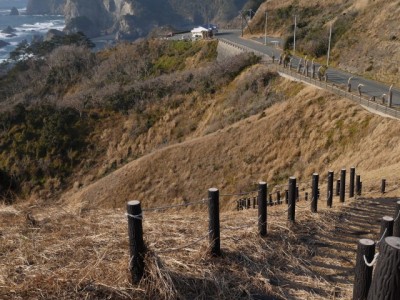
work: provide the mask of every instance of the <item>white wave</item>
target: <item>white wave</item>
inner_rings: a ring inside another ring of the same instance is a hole
[[[60,20],[52,20],[54,21],[42,22],[37,22],[33,24],[22,24],[22,25],[15,28],[16,30],[21,32],[32,31],[46,32],[50,29],[54,29],[61,30],[64,28],[64,21]]]

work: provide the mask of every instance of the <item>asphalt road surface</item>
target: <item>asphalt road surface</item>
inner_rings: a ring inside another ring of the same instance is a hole
[[[341,70],[329,67],[327,73],[328,77],[328,81],[340,86],[347,87],[348,79],[353,76],[351,81],[352,91],[357,91],[358,84],[362,84],[361,90],[363,95],[366,94],[370,97],[374,96],[376,97],[376,101],[380,103],[383,94],[389,94],[389,86],[385,84],[357,76]],[[234,43],[245,46],[256,51],[263,53],[271,57],[273,55],[278,59],[282,51],[277,47],[275,45],[282,42],[280,39],[267,37],[267,45],[265,45],[265,38],[256,38],[252,40],[246,39],[242,39],[240,30],[221,30],[219,34],[215,37],[219,38],[223,38]],[[392,89],[393,95],[393,106],[400,106],[400,91],[395,88]],[[293,68],[297,68],[300,57],[293,57],[292,64]],[[320,65],[316,63],[316,71]]]

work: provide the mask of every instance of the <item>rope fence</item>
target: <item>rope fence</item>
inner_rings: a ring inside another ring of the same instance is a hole
[[[209,231],[206,235],[199,238],[192,242],[179,247],[166,250],[161,250],[157,251],[157,254],[164,254],[174,252],[185,249],[189,247],[197,244],[206,239],[209,235],[211,231]]]
[[[327,208],[332,208],[332,199],[334,195],[334,171],[328,171],[326,188],[319,185],[319,173],[314,173],[310,184],[303,188],[305,205],[300,205],[300,187],[303,182],[297,183],[295,177],[290,177],[289,182],[285,191],[277,190],[268,194],[268,185],[264,182],[259,182],[257,190],[235,193],[220,194],[218,189],[212,188],[208,190],[208,198],[204,198],[198,201],[142,209],[139,201],[128,201],[127,212],[129,241],[131,257],[129,265],[133,283],[139,283],[144,273],[145,264],[144,260],[146,249],[143,237],[143,212],[157,212],[175,208],[186,208],[191,206],[208,204],[208,232],[204,235],[200,235],[196,238],[187,238],[191,241],[183,245],[167,249],[158,248],[152,245],[156,254],[162,255],[183,250],[193,251],[193,246],[197,245],[208,238],[208,253],[212,256],[221,256],[221,231],[225,238],[239,240],[234,233],[231,237],[227,232],[233,232],[241,230],[258,230],[258,234],[262,237],[267,237],[268,217],[281,217],[287,214],[287,222],[295,223],[296,208],[305,209],[309,208],[312,213],[318,213],[317,208],[318,202],[321,198],[321,192],[326,193]],[[377,241],[365,239],[360,240],[357,251],[355,279],[353,294],[358,295],[376,287],[367,278],[372,278],[372,267],[378,269],[389,259],[385,252],[389,253],[388,247],[400,245],[400,200],[399,202],[394,217],[384,216],[381,221],[381,230]],[[340,204],[344,204],[347,189],[350,197],[359,203],[368,195],[374,193],[382,193],[398,190],[399,186],[387,181],[386,179],[382,179],[380,189],[362,193],[363,186],[360,175],[356,175],[354,167],[350,169],[349,184],[346,180],[346,168],[337,173],[340,177],[336,186],[336,194],[339,198]],[[245,218],[228,218],[220,220],[220,197],[236,197],[234,201],[224,201],[225,205],[236,201],[236,210],[251,209],[257,209],[257,217]],[[287,204],[286,209],[279,211],[271,211],[271,207]],[[282,189],[285,185],[277,185],[270,189]],[[379,252],[375,254],[375,246],[379,246]],[[379,281],[379,276],[375,275],[374,280]],[[393,235],[398,240],[392,241]],[[391,189],[386,190],[387,183]],[[183,229],[179,234],[186,233]],[[308,195],[312,195],[309,202]],[[377,283],[378,287],[384,283]],[[200,220],[192,220],[197,223]],[[307,191],[310,187],[312,191]],[[354,299],[363,299],[358,297]]]
[[[166,210],[174,208],[187,207],[197,205],[206,204],[209,199],[202,199],[202,200],[186,203],[170,205],[168,206],[164,206],[156,207],[146,208],[141,211],[144,211],[148,212],[151,211],[159,211]]]

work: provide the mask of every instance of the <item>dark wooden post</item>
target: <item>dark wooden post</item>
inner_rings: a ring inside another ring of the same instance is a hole
[[[350,183],[348,184],[350,184],[349,189],[349,198],[355,197],[354,196],[354,191],[355,175],[355,167],[351,167],[350,170],[350,180],[349,178]]]
[[[319,175],[318,173],[314,173],[312,177],[312,197],[311,208],[311,212],[315,213],[317,212],[318,198],[318,191]]]
[[[332,171],[328,171],[328,175],[327,192],[327,206],[331,208],[332,207],[333,197],[333,188],[334,172]]]
[[[285,204],[288,204],[289,201],[288,190],[285,190]]]
[[[381,221],[381,228],[380,232],[379,239],[384,239],[385,237],[392,236],[393,234],[393,230],[394,220],[392,217],[388,216],[384,216]]]
[[[393,232],[393,236],[398,237],[400,237],[400,201],[397,201],[396,206],[394,218]]]
[[[269,193],[269,206],[273,206],[272,193]]]
[[[364,256],[368,263],[370,263],[373,261],[375,253],[375,241],[368,239],[360,239],[358,244],[357,251],[355,270],[354,274],[355,274],[353,290],[353,300],[363,300],[367,299],[369,289],[371,285],[373,268],[366,265],[364,258]]]
[[[340,188],[340,202],[345,202],[345,189],[346,179],[345,181],[346,175],[346,169],[342,169],[341,171]]]
[[[237,206],[237,211],[241,210],[240,209],[240,200],[236,200]]]
[[[142,213],[141,205],[140,201],[134,200],[127,203],[128,229],[129,240],[130,254],[130,263],[129,268],[131,275],[133,284],[139,283],[142,278],[144,274],[144,258],[146,250],[143,238]]]
[[[356,193],[357,195],[361,195],[361,179],[360,175],[356,175]]]
[[[340,180],[339,178],[336,182],[336,196],[339,196],[340,194]]]
[[[296,186],[296,198],[295,196],[297,203],[299,200],[299,188],[300,187]]]
[[[360,196],[362,194],[362,190],[363,184],[361,180],[360,185]]]
[[[253,209],[255,209],[256,205],[256,197],[253,197]]]
[[[209,202],[209,234],[210,254],[213,256],[220,256],[221,253],[220,248],[220,230],[219,207],[219,190],[216,188],[211,188],[208,190]]]
[[[308,201],[308,192],[305,192],[305,201]]]
[[[251,204],[250,199],[251,198],[247,198],[247,209],[250,209]]]
[[[386,183],[386,179],[382,179],[381,184],[381,193],[384,194],[385,193]]]
[[[382,243],[380,248],[380,252],[371,285],[368,295],[368,300],[398,300],[400,293],[400,237],[386,237]]]
[[[281,200],[280,197],[281,199],[280,191],[277,191],[276,193],[277,199],[277,203],[278,205],[281,204]]]
[[[289,197],[288,204],[289,205],[288,212],[288,220],[291,222],[295,222],[295,217],[296,197],[296,179],[295,177],[291,177],[289,178],[288,195],[288,199]]]
[[[266,236],[267,232],[267,183],[265,182],[259,182],[258,203],[258,230],[260,235],[262,236]]]

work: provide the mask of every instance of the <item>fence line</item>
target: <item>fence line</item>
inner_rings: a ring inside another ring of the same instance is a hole
[[[196,205],[206,204],[206,201],[210,200],[205,198],[204,199],[197,201],[186,203],[171,205],[167,206],[155,207],[143,209],[142,211],[156,211],[165,210],[173,208],[182,207],[186,207]]]
[[[199,243],[200,242],[208,237],[211,231],[209,231],[206,235],[199,238],[192,242],[185,245],[179,247],[166,250],[157,251],[157,254],[163,254],[173,252],[184,249]]]

